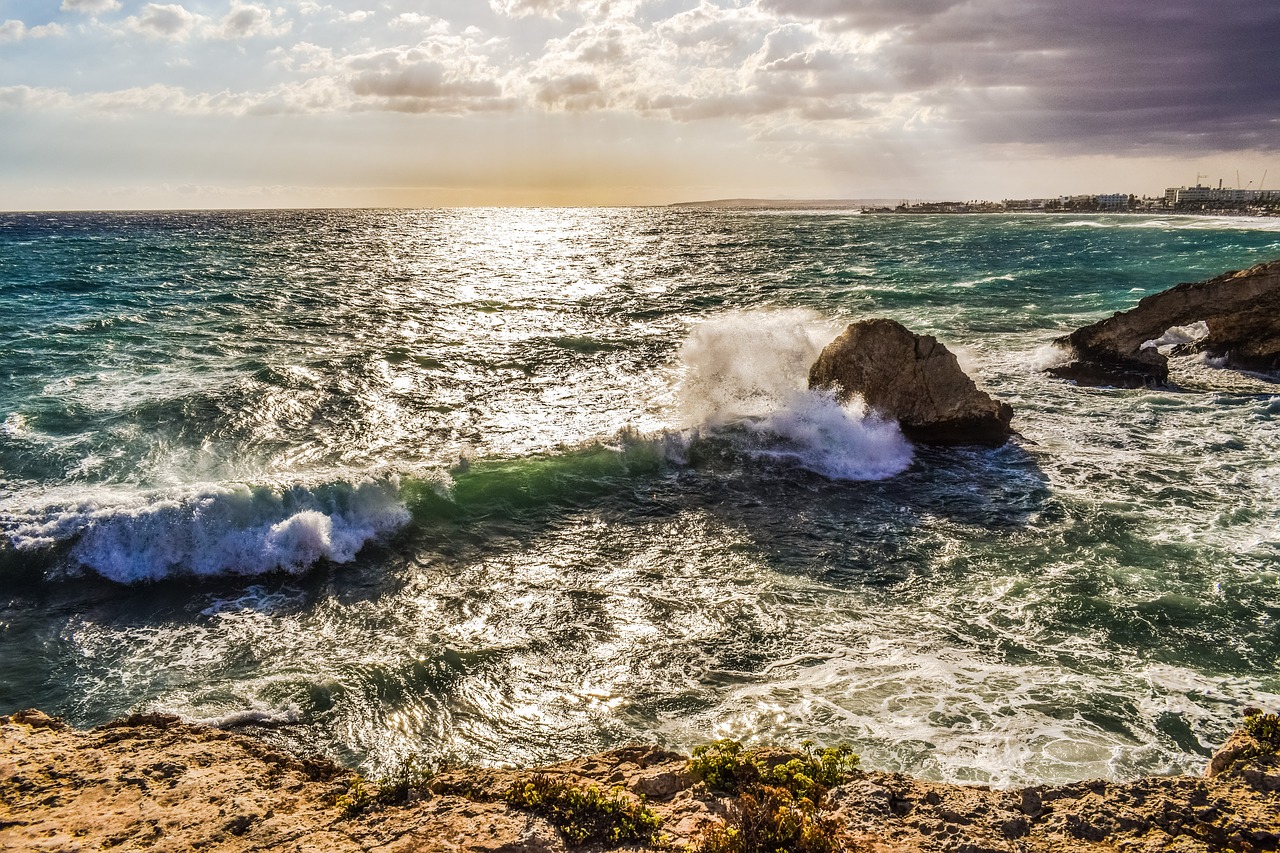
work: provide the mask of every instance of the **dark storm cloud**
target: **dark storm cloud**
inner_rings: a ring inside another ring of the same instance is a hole
[[[826,26],[887,34],[881,58],[901,92],[932,93],[940,107],[975,139],[992,142],[1049,143],[1072,152],[1104,151],[1116,144],[1174,151],[1280,149],[1280,3],[1275,0],[1164,0],[1150,4],[1121,0],[972,0],[963,3],[950,0],[762,0],[762,6],[788,17],[823,21]]]

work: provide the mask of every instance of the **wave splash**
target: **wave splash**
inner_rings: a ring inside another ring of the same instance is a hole
[[[912,461],[912,448],[893,421],[880,418],[858,399],[843,405],[828,391],[807,388],[808,370],[826,344],[838,333],[839,327],[813,311],[794,309],[739,312],[709,320],[694,328],[680,351],[685,375],[678,392],[680,415],[686,428],[720,432],[745,431],[753,440],[752,455],[784,460],[832,479],[875,480],[891,477],[906,469]]]
[[[365,544],[408,523],[411,517],[399,496],[399,478],[392,476],[353,483],[337,482],[314,486],[273,487],[238,484],[206,484],[178,494],[104,492],[75,502],[24,511],[0,519],[0,525],[14,550],[31,552],[69,547],[64,563],[71,574],[88,569],[114,582],[129,583],[158,580],[172,576],[258,575],[282,571],[297,575],[324,558],[337,563],[350,562]]]

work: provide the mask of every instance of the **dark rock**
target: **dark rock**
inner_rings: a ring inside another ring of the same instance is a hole
[[[1200,282],[1180,284],[1166,291],[1143,298],[1136,307],[1057,339],[1055,344],[1071,352],[1072,361],[1048,370],[1049,374],[1083,384],[1134,387],[1164,383],[1168,377],[1168,358],[1154,342],[1166,339],[1168,351],[1183,353],[1201,352],[1226,360],[1227,366],[1250,370],[1273,371],[1280,367],[1280,261],[1274,261]],[[1168,331],[1203,323],[1198,339],[1181,342],[1165,338]]]
[[[1004,443],[1010,435],[1011,407],[988,396],[961,370],[954,354],[932,336],[917,336],[893,320],[880,318],[855,322],[823,350],[809,372],[810,388],[835,387],[841,401],[861,396],[870,409],[897,420],[905,436],[915,441],[945,445],[978,444],[995,446]]]

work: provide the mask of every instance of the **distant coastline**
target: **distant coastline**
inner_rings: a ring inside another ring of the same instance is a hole
[[[785,211],[806,210],[856,211],[865,214],[904,214],[911,215],[934,214],[1133,214],[1148,215],[1270,217],[1280,216],[1280,204],[1250,207],[1168,206],[1162,198],[1133,198],[1124,206],[1114,206],[1100,203],[1093,197],[1072,197],[1066,201],[1042,200],[968,201],[903,200],[862,198],[846,199],[789,199],[733,198],[678,202],[667,205],[671,209],[770,210]]]
[[[840,199],[775,199],[753,198],[726,198],[722,199],[676,202],[667,206],[672,208],[716,209],[804,210],[824,209],[841,210],[858,210],[883,207],[902,203],[900,199],[874,198]]]

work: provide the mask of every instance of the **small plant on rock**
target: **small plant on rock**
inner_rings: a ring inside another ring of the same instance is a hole
[[[527,781],[515,783],[506,793],[505,800],[510,806],[530,811],[545,818],[560,831],[569,845],[602,844],[613,846],[629,842],[657,844],[661,818],[648,807],[625,796],[618,787],[606,792],[594,785],[580,786],[543,774],[536,774]]]
[[[429,795],[429,785],[435,771],[417,756],[408,756],[388,776],[376,781],[357,775],[352,778],[345,793],[338,796],[334,804],[341,811],[344,818],[351,818],[366,812],[389,806],[404,806]]]
[[[376,783],[371,783],[360,775],[356,775],[350,780],[346,792],[338,796],[334,804],[339,810],[344,818],[350,819],[367,811],[374,805],[377,789]]]
[[[1244,730],[1264,749],[1273,752],[1280,752],[1280,715],[1256,711],[1246,716],[1243,726]]]
[[[854,776],[859,758],[848,746],[815,749],[811,742],[804,743],[802,755],[774,763],[765,762],[758,751],[745,750],[736,741],[722,740],[694,749],[689,769],[712,789],[735,795],[728,807],[726,824],[706,830],[693,846],[694,853],[837,853],[841,848],[837,821],[821,814],[828,790]]]

